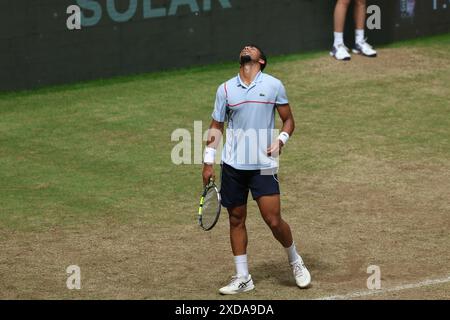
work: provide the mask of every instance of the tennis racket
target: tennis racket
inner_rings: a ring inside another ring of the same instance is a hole
[[[201,197],[200,202],[198,213],[198,222],[200,226],[203,230],[208,231],[212,229],[216,224],[219,218],[220,213],[221,209],[221,201],[220,194],[217,187],[212,179],[210,179],[208,184],[205,187],[203,193]]]

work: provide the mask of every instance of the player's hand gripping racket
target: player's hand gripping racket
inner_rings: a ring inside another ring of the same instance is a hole
[[[221,201],[220,194],[217,187],[212,179],[210,177],[209,183],[206,185],[200,200],[200,203],[198,213],[198,222],[200,226],[203,230],[208,231],[212,229],[218,221],[221,209]]]

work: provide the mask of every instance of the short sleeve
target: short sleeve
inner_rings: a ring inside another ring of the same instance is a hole
[[[276,99],[276,105],[285,105],[289,103],[288,100],[285,88],[282,82],[280,80]]]
[[[216,98],[214,108],[214,110],[212,114],[212,117],[215,121],[220,122],[225,122],[226,114],[227,99],[226,95],[225,86],[223,83],[218,89],[216,94]]]

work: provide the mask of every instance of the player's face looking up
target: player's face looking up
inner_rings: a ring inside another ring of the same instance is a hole
[[[241,50],[240,55],[240,64],[243,65],[251,62],[258,63],[261,65],[261,69],[264,69],[263,66],[266,63],[264,57],[263,59],[261,51],[256,47],[252,46],[246,46]]]
[[[254,47],[249,46],[245,46],[242,50],[240,54],[240,58],[241,64],[250,62],[251,61],[258,61],[260,57],[260,53],[258,49]]]

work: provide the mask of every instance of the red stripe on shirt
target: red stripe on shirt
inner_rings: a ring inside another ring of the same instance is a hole
[[[244,104],[248,103],[265,104],[276,104],[276,102],[272,102],[256,101],[243,101],[245,102],[241,102],[237,104],[231,105],[232,104],[228,104],[229,107],[234,107]]]

